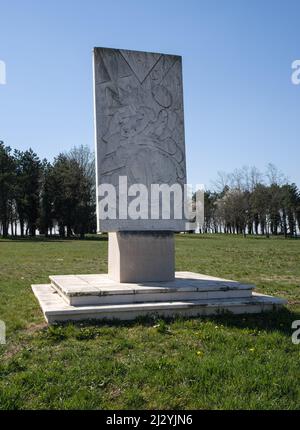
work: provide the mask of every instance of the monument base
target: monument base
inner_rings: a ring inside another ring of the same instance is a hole
[[[229,312],[237,314],[254,313],[273,310],[281,307],[287,301],[282,299],[253,292],[254,286],[233,281],[190,272],[176,272],[174,281],[164,282],[123,283],[111,280],[107,274],[89,275],[74,275],[54,276],[50,277],[51,284],[32,285],[32,289],[39,302],[47,322],[51,324],[63,321],[104,319],[109,320],[117,319],[124,320],[131,320],[141,316],[158,316],[167,317],[179,315],[184,316],[203,316]]]
[[[113,232],[109,233],[108,259],[108,274],[111,279],[117,282],[127,282],[131,283],[140,282],[169,281],[174,280],[175,272],[175,257],[174,234],[171,232],[148,231],[144,232],[139,231],[133,232],[124,232]]]

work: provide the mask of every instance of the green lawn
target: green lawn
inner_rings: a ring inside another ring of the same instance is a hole
[[[235,316],[225,315],[214,318],[195,318],[164,321],[141,320],[131,323],[113,324],[76,324],[47,328],[37,302],[30,288],[31,283],[46,283],[50,274],[98,273],[107,271],[107,239],[80,241],[0,240],[0,318],[7,324],[7,345],[0,347],[0,409],[30,409],[102,408],[139,409],[145,408],[248,409],[300,409],[300,345],[294,345],[291,340],[291,322],[300,319],[300,240],[230,237],[222,236],[178,235],[176,239],[176,270],[189,270],[254,283],[259,291],[288,298],[290,304],[280,312],[250,316]]]

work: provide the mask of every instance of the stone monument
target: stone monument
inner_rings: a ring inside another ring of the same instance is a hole
[[[101,216],[100,197],[97,192],[97,213],[98,231],[109,232],[109,276],[116,281],[125,282],[164,281],[174,280],[174,236],[172,232],[185,230],[185,219],[174,219],[174,206],[170,204],[170,217],[163,219],[161,209],[155,220],[151,215],[151,202],[149,198],[142,202],[144,209],[139,219],[133,219],[128,216],[128,207],[133,199],[120,189],[119,178],[123,177],[128,188],[141,184],[146,187],[148,198],[153,184],[172,186],[176,184],[182,191],[186,181],[182,77],[182,62],[179,56],[105,48],[94,48],[94,76],[97,190],[101,184],[111,184],[116,191],[116,219],[105,219]],[[183,197],[179,203],[183,212]],[[124,202],[123,208],[119,210],[120,201]],[[126,194],[127,201],[121,198]]]
[[[140,315],[157,314],[164,316],[181,315],[208,315],[223,311],[238,313],[259,312],[281,306],[285,301],[252,292],[254,286],[191,272],[175,272],[174,232],[184,231],[187,226],[185,211],[185,193],[186,175],[183,102],[182,62],[180,56],[106,48],[94,48],[94,93],[96,160],[97,222],[99,232],[108,232],[109,239],[108,262],[108,274],[50,276],[51,284],[33,285],[33,290],[49,323],[65,320],[76,320],[100,318],[132,319]]]

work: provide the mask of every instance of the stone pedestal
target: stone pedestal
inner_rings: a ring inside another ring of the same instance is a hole
[[[117,282],[139,283],[161,281],[161,282],[174,280],[175,272],[175,259],[174,236],[173,232],[109,232],[108,271],[109,278]]]
[[[40,304],[46,320],[49,324],[74,320],[79,321],[99,319],[113,321],[114,319],[129,320],[144,316],[157,317],[172,317],[176,315],[184,317],[215,315],[225,312],[237,314],[264,312],[279,308],[287,301],[253,292],[254,285],[241,284],[233,281],[190,272],[176,272],[175,280],[167,282],[119,283],[110,279],[107,274],[101,274],[50,276],[50,284],[33,285],[32,289]]]

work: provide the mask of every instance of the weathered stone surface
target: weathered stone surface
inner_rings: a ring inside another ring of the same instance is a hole
[[[114,185],[118,192],[119,176],[126,176],[128,187],[133,184],[145,184],[150,192],[150,184],[179,184],[182,188],[186,181],[182,76],[182,66],[181,57],[172,55],[103,48],[94,48],[94,57],[95,117],[96,121],[96,157],[97,185],[105,183]],[[185,219],[173,219],[174,215],[171,211],[171,219],[144,219],[110,219],[100,220],[98,211],[98,231],[147,230],[162,230],[181,231],[186,229]],[[128,203],[134,198],[129,196]],[[150,216],[150,198],[148,204]]]
[[[64,299],[69,304],[73,306],[129,303],[178,301],[187,300],[238,298],[242,298],[251,297],[254,286],[233,281],[190,272],[176,272],[175,280],[164,282],[155,281],[157,282],[122,283],[111,279],[107,274],[89,275],[76,275],[50,276],[50,280],[53,287]]]

